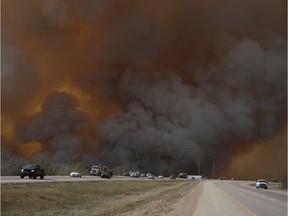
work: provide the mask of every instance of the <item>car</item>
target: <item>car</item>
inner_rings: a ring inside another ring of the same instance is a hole
[[[140,176],[140,173],[138,172],[133,172],[129,175],[132,177],[137,178]]]
[[[101,175],[101,178],[105,178],[110,179],[111,178],[111,174],[110,176],[109,172],[105,172],[107,171],[103,172]]]
[[[178,173],[180,174],[176,177],[179,178],[188,178],[188,174],[186,173]]]
[[[176,179],[176,175],[172,175],[171,174],[170,179]]]
[[[152,174],[148,176],[148,179],[154,179],[154,174],[153,176]]]
[[[159,175],[158,178],[163,179],[164,177],[165,176]]]
[[[262,179],[258,179],[256,182],[256,187],[257,189],[261,188],[268,189],[268,182],[266,180]]]
[[[71,171],[73,172],[70,173],[70,177],[80,177],[81,179],[82,176],[80,172]]]
[[[124,171],[123,176],[130,176],[129,172],[125,172]]]
[[[188,179],[193,180],[195,180],[195,177],[191,175],[188,175]]]

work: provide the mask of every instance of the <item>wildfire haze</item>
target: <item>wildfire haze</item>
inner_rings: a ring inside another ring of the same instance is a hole
[[[68,0],[2,0],[2,71],[1,75],[2,93],[2,148],[28,158],[34,154],[45,153],[58,163],[68,163],[76,161],[99,162],[115,166],[122,165],[133,169],[156,170],[166,166],[197,173],[197,162],[201,161],[203,174],[212,175],[212,158],[216,158],[216,171],[233,173],[233,167],[237,166],[238,177],[246,171],[234,161],[246,155],[263,160],[262,154],[253,154],[253,150],[263,148],[270,155],[264,154],[266,163],[277,160],[277,167],[270,167],[259,175],[266,175],[271,170],[278,170],[277,175],[283,175],[286,170],[286,123],[287,88],[286,65],[287,58],[286,35],[286,0],[227,1],[197,0],[166,1]]]

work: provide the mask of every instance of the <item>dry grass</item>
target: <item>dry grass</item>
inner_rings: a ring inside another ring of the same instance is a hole
[[[268,189],[270,189],[282,191],[286,191],[288,190],[284,188],[282,183],[280,182],[269,182],[268,185]]]
[[[85,215],[89,216],[96,215],[114,215],[129,211],[146,204],[164,197],[175,197],[182,195],[177,192],[191,187],[192,182],[180,181],[102,181],[100,182],[86,182],[84,183],[76,182],[37,184],[9,184],[1,185],[1,215],[5,215],[10,216],[15,215],[22,215],[26,216],[37,215]]]

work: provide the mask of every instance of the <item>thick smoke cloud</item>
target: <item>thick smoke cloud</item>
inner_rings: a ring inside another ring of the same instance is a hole
[[[148,75],[145,71],[134,73],[135,69],[127,69],[120,80],[119,90],[120,94],[127,103],[126,110],[117,117],[105,121],[99,132],[101,140],[109,146],[104,158],[125,158],[127,165],[136,161],[142,167],[147,167],[152,160],[157,164],[173,164],[181,158],[178,164],[185,167],[192,162],[202,161],[217,154],[217,147],[231,143],[244,142],[258,138],[271,138],[275,136],[282,120],[278,115],[279,107],[286,99],[286,94],[282,90],[286,87],[285,73],[286,49],[270,50],[264,50],[256,41],[244,39],[238,43],[227,53],[219,58],[217,62],[211,63],[206,71],[198,75],[195,79],[199,84],[195,87],[183,83],[182,78],[171,73],[155,76]],[[247,142],[241,147],[246,148]]]
[[[35,141],[43,143],[50,153],[52,158],[57,161],[68,162],[72,162],[76,160],[80,157],[82,141],[81,136],[77,135],[77,130],[86,126],[88,122],[87,116],[76,109],[77,105],[77,101],[74,96],[64,92],[54,92],[46,97],[41,107],[41,111],[22,122],[18,126],[18,134],[20,135],[19,139],[24,143]]]
[[[83,1],[41,0],[3,0],[2,31],[2,129],[2,139],[8,148],[23,155],[27,144],[31,147],[36,142],[42,146],[40,152],[48,152],[53,159],[63,163],[78,160],[88,160],[115,165],[124,165],[132,169],[156,170],[162,167],[170,167],[194,172],[198,161],[208,161],[217,155],[218,166],[226,167],[234,156],[254,148],[255,143],[275,137],[286,126],[286,51],[286,2],[282,0],[222,1],[143,1],[89,0]],[[212,170],[207,168],[205,172],[209,174]],[[39,149],[35,149],[34,153],[39,153]]]

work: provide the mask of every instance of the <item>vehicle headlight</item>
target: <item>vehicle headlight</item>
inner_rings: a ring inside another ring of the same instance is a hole
[[[35,170],[31,170],[31,172],[35,172]]]
[[[21,172],[25,171],[23,170],[25,169],[21,169]]]

